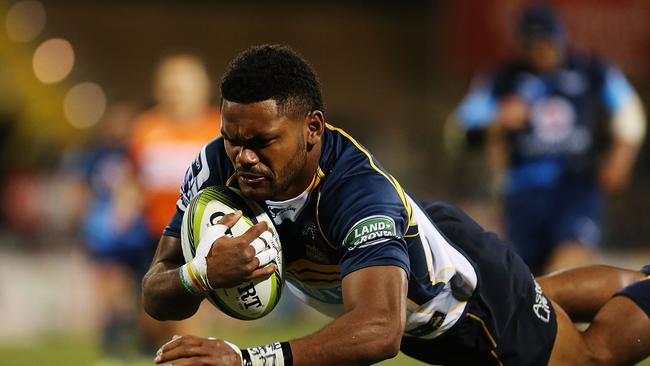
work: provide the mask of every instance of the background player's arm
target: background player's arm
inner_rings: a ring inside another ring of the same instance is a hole
[[[455,113],[455,118],[459,127],[466,131],[467,142],[474,145],[480,141],[484,141],[487,155],[487,159],[496,189],[502,182],[502,178],[509,164],[509,143],[507,137],[509,131],[520,129],[525,126],[528,115],[528,103],[524,97],[513,94],[500,97],[495,96],[494,89],[495,76],[491,77],[481,77],[474,80],[470,91],[460,104]],[[484,140],[482,138],[476,139],[477,134],[484,136]]]
[[[492,177],[495,184],[499,185],[509,165],[510,161],[508,151],[507,132],[500,124],[496,123],[486,128],[486,148],[487,160]]]
[[[624,140],[616,139],[608,151],[603,161],[599,174],[599,183],[602,190],[608,193],[616,193],[621,191],[626,188],[629,182],[634,164],[640,148],[640,144],[634,144]]]
[[[160,320],[178,320],[188,318],[196,312],[203,298],[191,294],[184,288],[179,280],[179,267],[185,263],[182,252],[180,239],[175,237],[163,235],[159,241],[157,250],[149,270],[143,279],[143,299],[145,311],[154,318]]]
[[[642,102],[632,87],[617,69],[609,69],[606,74],[602,94],[603,103],[611,112],[611,122],[612,145],[604,157],[599,174],[599,183],[604,192],[615,193],[625,188],[628,184],[635,161],[646,134],[646,119],[643,109]]]
[[[468,147],[476,148],[483,147],[486,129],[494,122],[498,109],[498,101],[493,94],[493,81],[491,76],[485,76],[481,75],[473,80],[469,92],[463,99],[449,119],[445,126],[445,144],[449,152],[453,154],[460,148],[463,139],[458,136],[465,136],[464,140]]]

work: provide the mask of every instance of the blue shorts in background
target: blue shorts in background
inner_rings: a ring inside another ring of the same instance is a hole
[[[563,178],[553,187],[527,190],[508,194],[505,201],[507,235],[515,250],[524,260],[534,273],[538,273],[554,249],[563,242],[570,241],[577,241],[589,246],[595,246],[599,245],[601,238],[600,224],[602,219],[603,201],[600,191],[594,182],[583,180]]]

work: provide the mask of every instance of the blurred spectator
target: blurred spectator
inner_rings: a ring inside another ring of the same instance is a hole
[[[502,188],[505,196],[506,230],[516,249],[535,273],[549,272],[558,269],[592,262],[601,236],[602,192],[609,194],[620,192],[627,186],[636,157],[645,135],[645,118],[640,100],[619,69],[592,55],[580,54],[569,48],[563,26],[552,9],[535,3],[524,9],[516,27],[518,48],[516,56],[492,74],[479,76],[455,113],[458,123],[467,132],[468,142],[486,141],[488,157],[495,182]],[[598,137],[603,127],[598,124],[598,112],[601,107],[608,112],[610,119],[607,145]]]
[[[179,195],[178,186],[184,177],[185,169],[204,145],[220,133],[220,116],[217,109],[209,105],[211,93],[209,79],[202,61],[191,55],[180,54],[166,57],[159,63],[155,76],[154,94],[157,105],[140,116],[136,121],[129,148],[137,164],[140,181],[144,189],[147,225],[152,237],[159,238],[173,213],[174,207]]]
[[[148,235],[153,240],[157,240],[173,215],[179,195],[179,183],[183,180],[186,168],[205,144],[220,134],[220,115],[218,109],[209,105],[211,94],[210,81],[203,62],[197,57],[187,54],[175,54],[162,59],[157,66],[154,83],[154,96],[157,104],[137,118],[129,143],[129,151],[136,164],[139,181],[143,191],[145,220]],[[162,344],[174,334],[188,332],[181,329],[194,326],[186,321],[182,324],[175,322],[160,322],[149,317],[141,310],[147,321],[144,330],[155,341],[152,346]]]
[[[106,117],[99,125],[99,133],[91,147],[76,154],[77,170],[83,178],[89,202],[81,228],[81,235],[89,253],[95,262],[95,289],[101,305],[102,329],[102,349],[105,356],[114,359],[123,359],[137,352],[135,346],[143,320],[139,315],[139,288],[141,279],[153,255],[153,244],[146,230],[143,213],[143,201],[134,167],[128,155],[126,144],[132,122],[136,114],[135,109],[128,105],[118,104],[109,108]]]

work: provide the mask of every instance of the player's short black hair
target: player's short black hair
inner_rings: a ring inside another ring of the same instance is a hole
[[[562,23],[558,15],[554,9],[546,4],[538,3],[532,3],[523,9],[519,17],[517,25],[517,34],[523,41],[543,38],[544,39],[550,39],[559,42],[563,41],[564,35],[564,31]]]
[[[323,110],[323,105],[320,84],[315,73],[308,63],[295,51],[285,45],[263,45],[250,48],[239,54],[229,65],[221,81],[221,93],[222,99],[238,103],[252,103],[271,99],[275,100],[282,114],[303,115],[315,110]]]

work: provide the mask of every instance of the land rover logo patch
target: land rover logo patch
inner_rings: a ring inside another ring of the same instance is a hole
[[[370,245],[378,239],[393,237],[397,237],[394,220],[386,216],[376,215],[363,219],[353,226],[351,230],[347,234],[343,243],[346,248],[350,250]]]

